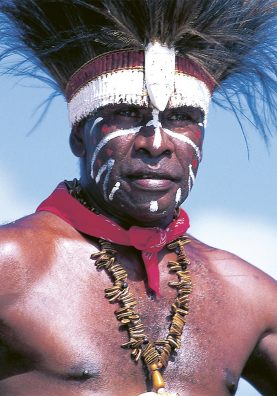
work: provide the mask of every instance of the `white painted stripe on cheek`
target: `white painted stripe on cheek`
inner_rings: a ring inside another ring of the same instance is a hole
[[[189,192],[190,192],[193,185],[195,181],[195,176],[192,169],[192,165],[190,163],[189,168],[189,178],[188,182],[189,186]]]
[[[181,188],[178,188],[176,194],[175,201],[177,205],[180,201],[181,199]]]
[[[104,180],[103,187],[104,197],[107,202],[107,191],[110,175],[112,171],[113,166],[115,161],[113,160],[111,161],[107,169],[107,173]]]
[[[119,190],[120,186],[120,182],[117,182],[111,191],[110,195],[109,196],[109,200],[112,201],[116,192]]]
[[[96,147],[93,154],[91,162],[91,177],[94,178],[94,174],[93,169],[95,161],[97,156],[101,150],[109,141],[113,139],[121,136],[125,136],[131,134],[136,134],[141,128],[141,126],[139,126],[139,127],[127,129],[128,130],[118,130],[111,133],[101,140],[97,146]]]
[[[201,153],[199,148],[191,139],[186,136],[180,134],[167,129],[164,129],[162,130],[170,136],[181,141],[182,142],[190,145],[194,150],[196,154],[199,161],[201,160]]]
[[[156,201],[151,201],[150,204],[150,212],[151,212],[153,213],[158,211],[158,202]]]
[[[102,121],[104,119],[101,117],[97,117],[99,118],[96,118],[90,130],[90,135],[91,135],[96,125]]]
[[[101,177],[105,170],[110,167],[114,165],[114,161],[115,160],[111,159],[105,163],[99,170],[97,175],[95,179],[96,183],[99,183]]]

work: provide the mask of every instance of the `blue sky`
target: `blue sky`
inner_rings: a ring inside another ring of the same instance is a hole
[[[277,277],[276,263],[277,259],[277,136],[273,142],[269,153],[255,131],[249,134],[250,159],[248,159],[244,140],[238,125],[233,116],[220,109],[212,107],[207,127],[204,149],[204,156],[193,191],[184,206],[190,215],[191,223],[191,233],[205,243],[231,251],[259,267],[273,276]],[[69,127],[65,101],[61,98],[56,99],[42,122],[32,134],[28,134],[38,117],[39,113],[32,115],[37,106],[45,99],[50,92],[49,88],[29,88],[40,84],[30,80],[22,81],[20,86],[14,78],[0,77],[1,86],[0,105],[0,126],[1,130],[0,161],[0,179],[1,183],[0,202],[0,223],[7,222],[32,212],[60,181],[78,176],[78,160],[71,154],[68,143]],[[253,396],[259,394],[242,382],[238,396]]]

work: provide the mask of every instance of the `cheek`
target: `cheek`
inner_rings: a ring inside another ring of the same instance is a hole
[[[194,150],[192,151],[190,151],[189,160],[190,165],[191,165],[193,170],[196,171],[197,171],[199,164],[201,161],[204,136],[204,130],[201,130],[197,128],[195,128],[192,132],[190,136],[189,135],[190,138],[198,148],[200,153],[200,158],[198,158]]]
[[[108,147],[108,148],[105,149],[105,155],[108,159],[109,158],[113,155],[113,149],[112,149]]]
[[[114,125],[109,125],[105,123],[100,127],[100,132],[102,135],[102,137],[106,136],[106,135],[115,131],[118,130],[118,127]]]
[[[109,125],[105,123],[95,127],[91,133],[91,140],[95,149],[101,142],[104,139],[111,133],[116,131],[119,129],[114,125]]]
[[[199,162],[197,158],[193,158],[191,161],[191,163],[193,171],[194,171],[196,172],[198,168],[199,164]]]
[[[204,129],[200,129],[195,127],[196,128],[193,128],[189,137],[199,148],[201,151],[202,147],[204,138]]]
[[[193,170],[197,170],[200,161],[194,149],[188,145],[179,143],[179,145],[176,151],[179,162],[184,170],[185,171],[187,170],[188,166],[192,166]]]
[[[97,171],[106,163],[112,158],[114,157],[113,155],[114,151],[109,147],[109,141],[107,144],[107,147],[102,150],[101,151],[98,155],[96,160],[94,169]]]
[[[112,125],[108,125],[104,123],[102,125],[95,127],[91,134],[90,140],[93,146],[91,155],[93,157],[97,148],[106,137],[111,133],[117,131],[116,126]],[[111,142],[112,141],[108,141],[104,147],[97,153],[94,164],[95,167],[100,167],[107,161],[111,158],[113,154],[113,150],[110,148]]]

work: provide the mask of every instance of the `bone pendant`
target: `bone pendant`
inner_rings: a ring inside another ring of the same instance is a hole
[[[170,97],[174,91],[175,60],[175,53],[174,49],[170,49],[166,46],[162,45],[158,42],[155,42],[148,45],[145,52],[145,80],[148,93],[152,105],[160,111],[163,111],[167,105]]]

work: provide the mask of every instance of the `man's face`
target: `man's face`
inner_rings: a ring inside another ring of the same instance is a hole
[[[160,112],[151,108],[140,107],[127,104],[107,106],[95,112],[86,122],[84,128],[85,162],[85,169],[82,176],[82,183],[94,202],[107,213],[118,219],[126,225],[135,223],[146,226],[160,225],[165,227],[172,219],[175,208],[181,204],[187,197],[193,185],[202,153],[203,133],[203,114],[200,109],[189,107],[173,108]]]

